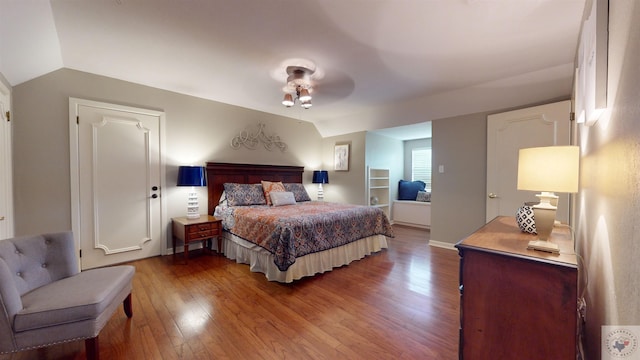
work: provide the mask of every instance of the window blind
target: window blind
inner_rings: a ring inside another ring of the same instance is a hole
[[[431,161],[431,148],[416,148],[412,150],[412,181],[420,180],[426,183],[426,189],[431,190],[431,174],[432,170]]]

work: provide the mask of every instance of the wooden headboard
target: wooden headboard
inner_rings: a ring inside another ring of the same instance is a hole
[[[280,181],[290,183],[302,183],[304,167],[300,166],[291,166],[269,165],[246,164],[224,163],[207,162],[206,166],[208,194],[208,214],[212,215],[216,206],[217,206],[224,189],[223,183],[238,183],[251,184],[260,183],[261,180],[274,181]]]

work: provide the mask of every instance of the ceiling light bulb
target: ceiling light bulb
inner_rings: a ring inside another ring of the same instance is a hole
[[[309,100],[302,102],[301,105],[303,108],[307,109],[312,107],[312,104],[310,100]]]
[[[291,94],[285,94],[282,103],[284,106],[289,107],[293,106],[294,104],[293,98]]]
[[[300,90],[299,98],[301,102],[305,102],[310,101],[312,97],[311,96],[309,92],[306,88],[304,88]]]

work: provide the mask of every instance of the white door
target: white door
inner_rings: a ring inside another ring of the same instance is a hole
[[[164,252],[163,245],[161,187],[164,178],[160,147],[161,125],[164,115],[160,112],[81,100],[71,98],[70,102],[71,128],[76,130],[75,137],[76,152],[72,143],[72,184],[77,178],[77,189],[72,191],[78,196],[71,201],[78,207],[73,212],[79,222],[73,226],[81,251],[81,268],[85,269],[135,260],[158,255]]]
[[[10,93],[8,88],[0,81],[0,239],[6,239],[14,236],[13,202],[12,179],[12,146],[11,141],[12,135],[10,113]]]
[[[500,215],[515,216],[516,211],[524,202],[533,201],[538,201],[533,191],[517,191],[517,175],[518,153],[519,149],[523,148],[570,144],[570,135],[571,123],[569,119],[571,109],[570,100],[555,103],[502,113],[488,116],[487,133],[487,187],[486,218],[487,222]],[[566,223],[569,219],[569,202],[567,194],[559,194],[559,199],[556,219]]]

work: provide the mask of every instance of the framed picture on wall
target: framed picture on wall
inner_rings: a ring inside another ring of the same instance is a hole
[[[608,40],[607,36],[608,16],[608,0],[593,0],[589,17],[584,22],[578,48],[578,66],[576,70],[574,88],[574,111],[577,122],[589,126],[594,125],[607,107],[607,58]]]
[[[342,144],[340,145],[335,145],[334,152],[334,171],[349,171],[349,144]]]

